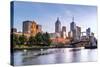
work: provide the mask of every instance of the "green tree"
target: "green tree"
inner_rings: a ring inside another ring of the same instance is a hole
[[[28,42],[30,46],[31,44],[31,46],[35,44],[36,44],[36,40],[34,36],[30,36]]]
[[[50,36],[47,32],[45,33],[44,33],[42,37],[43,39],[43,43],[47,46],[49,46],[51,43]]]
[[[42,33],[38,32],[40,33],[37,33],[35,37],[36,41],[36,44],[42,44],[43,39],[42,38]]]
[[[23,45],[27,43],[27,37],[23,35],[20,35],[19,38],[19,44]]]
[[[17,45],[18,43],[18,36],[16,34],[12,34],[13,41],[13,45]]]
[[[49,46],[51,43],[50,36],[47,32],[45,33],[37,33],[35,37],[36,41],[36,44],[42,46]]]

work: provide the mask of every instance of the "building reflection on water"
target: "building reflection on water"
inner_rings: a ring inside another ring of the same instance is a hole
[[[88,62],[97,61],[97,49],[93,49],[91,50],[87,49],[83,49],[75,51],[70,51],[73,49],[69,48],[62,48],[58,49],[51,49],[45,50],[49,52],[52,51],[50,54],[35,56],[31,56],[34,55],[32,54],[38,51],[30,51],[30,50],[25,53],[26,52],[20,51],[16,51],[14,54],[14,65],[20,66],[18,65],[33,65],[48,64],[53,64],[62,63],[77,62],[86,62],[90,61]]]

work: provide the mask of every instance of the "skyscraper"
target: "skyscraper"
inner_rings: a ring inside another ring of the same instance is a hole
[[[61,23],[58,17],[57,20],[55,23],[55,33],[61,33]]]
[[[62,30],[61,34],[63,38],[66,38],[67,34],[66,36],[66,26],[62,26]]]
[[[74,17],[73,16],[72,21],[70,24],[70,31],[72,31],[72,37],[73,35],[72,39],[75,40],[76,40],[77,33],[76,29],[76,25],[74,21]]]
[[[88,38],[91,34],[91,29],[89,28],[87,29],[86,30],[86,36],[88,36]]]
[[[76,25],[74,21],[74,17],[73,16],[72,21],[70,25],[70,29],[71,31],[75,31],[76,29]]]
[[[31,30],[30,32],[32,23],[31,21],[23,21],[23,33],[31,33]]]
[[[73,32],[71,31],[68,32],[68,37],[71,38],[73,38]]]
[[[34,21],[24,21],[23,24],[23,33],[25,34],[29,34],[33,36],[35,36],[38,32],[42,32],[42,26],[35,23],[37,22]]]
[[[62,26],[62,31],[65,32],[66,32],[66,26]]]
[[[37,32],[42,32],[42,26],[41,25],[37,25],[37,30],[38,28]]]
[[[76,34],[77,40],[80,40],[81,36],[81,27],[77,26],[76,27]]]

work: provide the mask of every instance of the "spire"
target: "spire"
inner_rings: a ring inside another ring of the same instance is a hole
[[[74,22],[74,15],[72,18],[72,22]]]
[[[59,21],[59,17],[57,17],[57,21]]]
[[[55,22],[60,23],[59,17],[57,17],[57,21]]]

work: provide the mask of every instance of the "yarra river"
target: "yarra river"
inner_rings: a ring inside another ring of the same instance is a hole
[[[19,50],[14,52],[14,64],[15,66],[19,66],[22,65],[20,66],[25,65],[33,65],[48,64],[55,64],[56,62],[56,64],[60,63],[64,63],[79,62],[92,62],[97,61],[97,49],[82,49],[72,50],[75,48],[56,48],[52,49],[47,49],[40,51],[42,50],[29,50],[25,51]],[[42,52],[48,52],[46,54],[36,55],[37,54]]]

